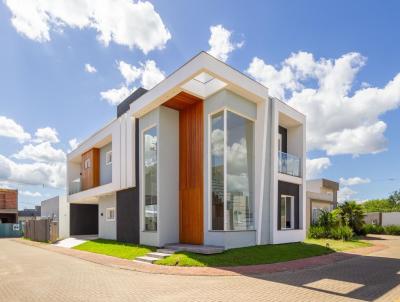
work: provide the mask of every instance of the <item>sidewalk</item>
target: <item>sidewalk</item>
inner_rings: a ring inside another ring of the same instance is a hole
[[[30,241],[22,239],[15,239],[17,242],[41,248],[50,251],[74,257],[106,266],[152,274],[184,275],[199,276],[229,276],[252,275],[288,271],[294,271],[319,266],[326,265],[356,257],[363,256],[385,249],[385,245],[379,243],[373,242],[373,246],[355,249],[344,252],[340,252],[319,256],[279,263],[243,266],[231,267],[221,267],[217,268],[209,267],[183,267],[165,266],[152,264],[140,263],[130,260],[122,259],[110,256],[71,249],[64,248],[49,244]]]

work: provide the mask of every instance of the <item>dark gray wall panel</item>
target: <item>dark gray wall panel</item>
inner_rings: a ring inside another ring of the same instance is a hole
[[[287,153],[287,129],[281,126],[279,126],[279,132],[282,136],[282,152]]]

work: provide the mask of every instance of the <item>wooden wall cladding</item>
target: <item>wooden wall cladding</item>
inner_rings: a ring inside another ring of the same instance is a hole
[[[99,176],[100,168],[99,170],[100,161],[99,163],[100,157],[100,153],[98,148],[92,148],[92,149],[82,154],[81,163],[81,182],[82,190],[86,190],[95,187],[99,186],[100,174]]]

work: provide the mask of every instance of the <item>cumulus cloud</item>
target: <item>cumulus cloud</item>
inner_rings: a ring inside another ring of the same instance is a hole
[[[53,143],[58,143],[59,141],[58,137],[58,133],[56,129],[48,127],[44,127],[46,128],[39,128],[35,133],[35,138],[33,141],[36,143],[48,142]]]
[[[22,149],[17,153],[12,156],[17,159],[27,160],[31,160],[39,162],[63,162],[67,159],[64,151],[60,149],[56,149],[52,146],[50,142],[44,142],[36,145],[30,144],[24,145]]]
[[[16,139],[21,143],[31,139],[31,135],[24,130],[22,126],[18,124],[13,120],[4,116],[0,116],[0,136],[2,136]]]
[[[27,190],[21,190],[23,191],[19,191],[19,194],[29,197],[42,197],[42,194],[39,192],[34,192]]]
[[[268,64],[255,56],[246,71],[257,80],[268,87],[271,95],[285,100],[293,107],[307,115],[307,144],[308,150],[318,149],[325,151],[328,155],[349,154],[356,156],[363,154],[378,153],[387,149],[387,141],[384,135],[386,125],[380,118],[383,114],[400,106],[400,73],[382,87],[362,87],[357,90],[353,89],[355,79],[360,70],[366,63],[366,58],[358,53],[348,53],[336,59],[315,59],[312,53],[299,52],[293,54],[277,67]]]
[[[344,188],[340,188],[340,190],[338,192],[338,201],[341,202],[348,201],[354,199],[352,198],[356,193],[357,195],[357,192],[348,187],[342,187]]]
[[[75,138],[71,138],[73,139],[70,139],[68,143],[69,143],[70,150],[69,148],[68,152],[70,152],[74,150],[78,147],[79,143],[77,139]]]
[[[108,46],[111,41],[117,44],[139,49],[145,54],[154,49],[162,49],[171,37],[170,33],[152,4],[147,1],[140,1],[136,2],[129,0],[84,0],[80,1],[58,0],[34,0],[30,1],[6,0],[5,2],[12,14],[11,23],[17,31],[28,38],[40,42],[51,41],[51,31],[62,31],[63,28],[81,29],[94,29],[97,33],[97,38],[103,45]]]
[[[86,72],[91,73],[96,73],[97,71],[97,69],[95,67],[88,63],[86,63],[84,67]]]
[[[158,68],[155,61],[151,60],[146,60],[144,63],[140,62],[138,67],[130,64],[123,61],[118,61],[118,68],[121,74],[125,81],[120,88],[114,88],[100,93],[102,99],[106,100],[109,104],[113,105],[117,105],[132,93],[137,87],[130,87],[130,85],[136,82],[141,86],[146,89],[151,89],[165,78],[165,74],[162,70]]]
[[[208,53],[215,57],[224,62],[228,59],[230,53],[236,49],[242,47],[244,43],[243,41],[238,43],[232,42],[231,39],[232,31],[228,30],[221,25],[210,26],[210,32],[211,34],[208,42],[210,47]]]
[[[65,186],[65,180],[66,170],[64,162],[48,163],[37,162],[26,164],[17,163],[0,154],[0,180],[30,185],[43,185],[57,188],[61,188]]]
[[[110,105],[117,105],[123,101],[125,99],[131,94],[131,90],[126,86],[124,85],[119,88],[110,89],[106,91],[101,92],[100,94],[102,99],[106,100]]]
[[[322,158],[307,159],[306,162],[306,173],[307,173],[306,177],[307,179],[311,179],[316,178],[321,175],[321,173],[329,167],[331,166],[331,162],[329,158],[327,157],[320,157]]]
[[[347,186],[352,186],[362,184],[366,184],[371,182],[372,181],[368,178],[355,177],[347,178],[347,179],[342,177],[339,179],[340,185]]]

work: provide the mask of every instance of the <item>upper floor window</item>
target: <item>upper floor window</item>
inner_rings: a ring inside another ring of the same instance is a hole
[[[107,153],[106,151],[106,165],[111,165],[112,163],[112,151],[108,151]]]
[[[211,226],[213,230],[247,230],[254,229],[254,219],[253,214],[254,194],[253,190],[254,186],[254,123],[250,120],[227,110],[211,115],[210,144],[210,149],[211,165],[210,169],[211,177]]]
[[[90,164],[91,162],[89,158],[88,158],[84,160],[84,169],[89,169],[90,168]]]

